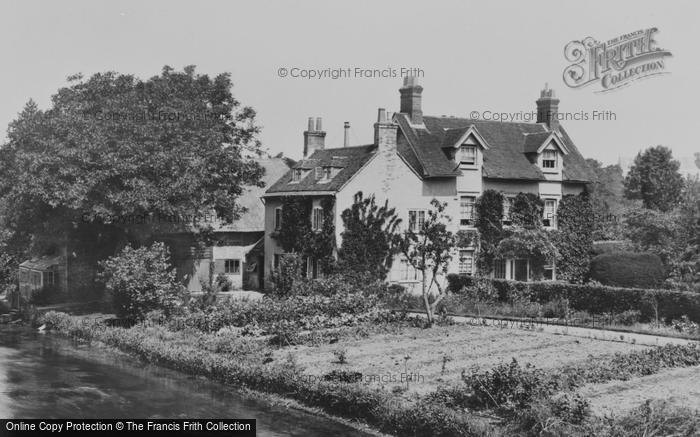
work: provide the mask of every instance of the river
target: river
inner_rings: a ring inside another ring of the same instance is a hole
[[[369,435],[337,422],[297,410],[276,406],[259,399],[252,398],[202,378],[189,377],[181,373],[160,367],[146,364],[124,354],[75,342],[49,334],[42,334],[27,328],[0,326],[0,418],[231,418],[257,418],[257,436],[365,436]]]

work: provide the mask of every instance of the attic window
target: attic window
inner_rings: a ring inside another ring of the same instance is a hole
[[[315,167],[315,180],[317,180],[317,181],[322,179],[324,175],[324,171],[323,167]]]
[[[323,178],[324,180],[328,180],[332,179],[332,167],[328,166],[323,168]]]
[[[542,163],[542,167],[546,169],[553,169],[557,168],[557,152],[554,150],[545,150],[543,153]]]
[[[295,182],[299,182],[301,179],[303,170],[301,169],[295,169],[292,174],[292,181]]]
[[[460,163],[468,165],[476,165],[476,146],[470,145],[462,145],[460,148]]]

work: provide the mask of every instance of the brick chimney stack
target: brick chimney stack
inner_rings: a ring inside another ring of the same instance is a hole
[[[387,117],[387,111],[383,108],[378,108],[378,117],[377,121],[374,125],[374,143],[377,147],[380,153],[385,152],[396,153],[398,126]]]
[[[541,92],[540,98],[536,101],[537,107],[537,123],[545,123],[551,131],[559,131],[559,124],[558,117],[557,119],[559,99],[556,98],[554,90],[548,88],[548,84],[545,84],[545,88]]]
[[[308,117],[308,127],[307,131],[304,131],[304,150],[303,157],[305,158],[313,154],[316,150],[320,150],[324,149],[326,132],[322,130],[322,120],[319,116],[318,118]]]
[[[403,85],[400,89],[400,112],[408,115],[412,124],[418,125],[423,124],[422,101],[422,94],[423,88],[419,85],[416,77],[410,76],[405,76]]]

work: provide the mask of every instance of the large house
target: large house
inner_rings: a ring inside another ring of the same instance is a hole
[[[535,123],[485,121],[465,118],[423,115],[421,102],[423,89],[413,77],[406,77],[400,91],[400,111],[390,116],[380,107],[374,129],[374,143],[350,147],[336,148],[325,148],[325,134],[318,119],[309,119],[308,130],[304,132],[304,158],[265,192],[265,263],[269,272],[277,266],[284,252],[275,237],[275,230],[283,226],[281,210],[284,199],[289,196],[304,196],[312,198],[312,228],[319,229],[322,199],[330,197],[334,199],[333,215],[337,246],[341,245],[342,222],[340,214],[353,203],[356,193],[374,194],[380,203],[387,199],[408,227],[420,227],[433,198],[448,203],[447,212],[452,218],[453,231],[474,230],[474,207],[477,197],[488,188],[501,191],[506,199],[504,206],[506,218],[510,200],[520,192],[537,194],[545,204],[544,227],[556,228],[556,213],[558,204],[564,195],[581,193],[592,178],[584,158],[558,120],[558,100],[551,89],[544,89],[536,103],[538,116]],[[528,259],[497,260],[493,270],[494,277],[528,281],[532,278]],[[450,273],[475,274],[475,246],[455,248]],[[418,275],[405,260],[397,259],[387,280],[407,285],[418,282]],[[554,265],[545,267],[545,279],[556,279]],[[308,275],[316,274],[315,260],[308,259]]]

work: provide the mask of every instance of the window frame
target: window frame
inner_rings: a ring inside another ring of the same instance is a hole
[[[274,218],[274,229],[277,230],[281,230],[282,226],[282,208],[280,205],[279,207],[275,207]]]
[[[558,170],[558,155],[557,150],[547,149],[542,152],[542,168],[546,170]],[[553,154],[551,158],[547,157],[549,153]],[[548,164],[551,163],[551,166]]]
[[[478,149],[476,145],[470,144],[462,144],[459,148],[459,161],[461,165],[470,166],[476,166],[478,161]],[[466,161],[465,157],[471,155],[470,158],[473,158],[473,161],[467,160]],[[466,150],[470,150],[474,152],[465,153]]]
[[[324,222],[323,207],[317,206],[312,208],[311,220],[311,224],[312,230],[316,232],[320,232],[323,228]]]
[[[543,214],[543,221],[542,223],[543,227],[552,229],[556,228],[556,215],[558,204],[557,199],[550,198],[546,198],[542,200],[544,200]],[[547,217],[548,213],[548,209],[547,206],[548,202],[554,203],[552,208],[550,217]]]
[[[299,168],[297,169],[293,169],[291,182],[296,183],[300,182],[302,178],[303,174],[303,170]]]
[[[424,227],[426,216],[426,209],[421,209],[415,208],[417,209],[408,209],[408,231],[416,233],[420,233]],[[415,220],[412,220],[411,217],[412,213],[415,214]]]
[[[224,259],[224,274],[233,275],[241,275],[241,260],[232,258],[230,259]]]
[[[458,248],[458,274],[461,275],[474,276],[475,270],[475,258],[474,260],[475,251],[471,249],[465,248]],[[469,259],[469,268],[463,270],[464,260]],[[463,254],[468,254],[464,256]]]
[[[459,201],[460,203],[460,227],[472,227],[475,225],[476,215],[476,196],[470,195],[460,195]],[[465,208],[465,199],[472,199],[468,205],[469,207],[467,217],[465,217],[465,211],[468,211]]]

